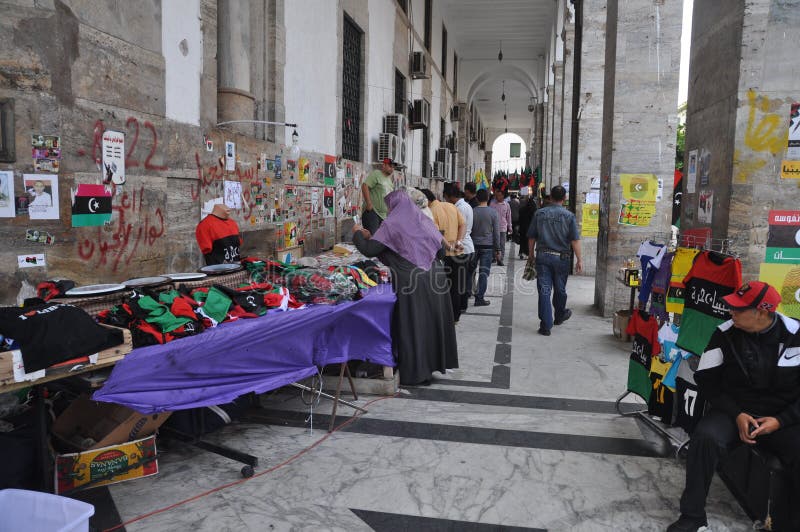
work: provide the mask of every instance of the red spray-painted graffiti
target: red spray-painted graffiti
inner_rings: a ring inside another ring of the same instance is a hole
[[[251,192],[251,186],[259,185],[260,181],[257,170],[253,168],[243,170],[237,166],[234,173],[226,174],[219,165],[211,165],[204,168],[200,160],[199,154],[195,152],[195,160],[197,169],[198,185],[191,184],[191,196],[194,201],[199,200],[201,196],[219,195],[221,191],[219,188],[225,179],[242,182],[243,203],[242,215],[245,220],[250,218],[256,205],[256,199]]]
[[[84,261],[94,261],[94,267],[111,266],[111,271],[117,272],[121,264],[128,265],[135,256],[140,245],[148,248],[153,247],[158,240],[165,235],[165,220],[160,207],[151,212],[145,210],[144,201],[144,186],[132,193],[124,192],[120,197],[119,204],[113,206],[112,210],[117,213],[118,217],[110,233],[105,232],[102,227],[98,227],[94,239],[87,238],[78,243],[78,254]],[[132,217],[139,219],[131,221]]]
[[[136,156],[136,149],[139,141],[140,127],[138,119],[134,117],[128,117],[125,124],[128,147],[125,161],[125,165],[128,170],[142,166],[141,161]],[[151,162],[158,148],[158,133],[153,123],[149,121],[145,121],[142,126],[150,132],[150,149],[144,161],[143,165],[146,170],[164,171],[168,169],[168,165],[156,165]],[[98,166],[102,161],[102,136],[107,127],[102,120],[97,120],[94,125],[93,132],[93,140],[91,154],[91,158]],[[79,149],[76,153],[80,156],[84,156],[88,153],[83,149]]]

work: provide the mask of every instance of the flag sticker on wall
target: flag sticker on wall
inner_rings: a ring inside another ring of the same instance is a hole
[[[79,184],[77,190],[73,193],[72,212],[72,227],[101,226],[111,220],[112,212],[112,203],[111,188],[103,185]]]

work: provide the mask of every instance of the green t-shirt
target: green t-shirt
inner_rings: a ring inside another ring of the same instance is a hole
[[[371,201],[374,211],[383,219],[387,218],[388,210],[384,199],[386,195],[393,191],[394,185],[391,175],[387,176],[379,168],[371,172],[364,181],[368,187]]]

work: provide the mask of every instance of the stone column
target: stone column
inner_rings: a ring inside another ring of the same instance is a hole
[[[234,120],[254,120],[255,102],[251,87],[250,46],[250,1],[220,0],[218,4],[218,118],[219,122]],[[251,135],[255,129],[253,125],[243,124],[231,128]]]
[[[561,138],[558,169],[559,183],[569,182],[571,143],[572,111],[574,60],[575,34],[575,26],[574,19],[566,22],[562,34],[564,45],[564,69],[561,98],[562,108],[560,128]]]
[[[797,102],[800,83],[800,58],[797,54],[800,36],[796,30],[800,17],[796,4],[773,0],[754,0],[745,4],[728,0],[720,2],[695,2],[693,17],[691,63],[689,75],[686,152],[708,153],[709,171],[706,185],[699,170],[695,192],[689,193],[685,175],[683,192],[681,229],[711,227],[714,239],[731,239],[733,251],[741,257],[744,279],[758,279],[761,265],[776,270],[774,277],[782,278],[790,273],[791,267],[766,249],[769,232],[769,210],[798,210],[800,195],[798,180],[781,178],[785,160],[799,159],[786,152],[792,102]],[[710,224],[699,216],[699,196],[702,191],[712,191],[713,199]],[[790,312],[787,302],[796,309],[800,302],[796,288],[783,288],[782,293],[785,312]],[[793,248],[796,244],[790,240],[786,245],[770,245],[776,248]]]
[[[548,190],[552,186],[553,144],[553,126],[554,118],[555,96],[554,85],[550,84],[547,88],[548,99],[545,106],[544,125],[544,145],[543,150],[544,154],[543,176],[543,182]]]
[[[581,224],[586,195],[590,192],[591,178],[600,178],[601,149],[602,143],[597,140],[602,139],[603,127],[603,103],[605,48],[606,0],[583,0],[583,38],[581,58],[581,91],[579,116],[577,187],[577,196],[576,216]],[[597,237],[582,237],[583,266],[585,275],[596,275]]]
[[[677,100],[682,9],[682,2],[665,2],[661,0],[609,0],[607,6],[604,113],[601,165],[600,227],[597,244],[598,248],[595,294],[595,302],[604,316],[610,316],[617,308],[627,308],[629,293],[617,279],[617,271],[625,257],[634,256],[641,241],[650,238],[664,238],[670,228],[671,204],[677,120]],[[648,227],[634,227],[617,223],[623,194],[619,175],[624,173],[643,173],[654,174],[663,180],[663,199],[657,203],[656,212]]]

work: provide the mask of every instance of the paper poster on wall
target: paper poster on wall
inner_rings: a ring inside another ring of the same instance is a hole
[[[599,204],[591,204],[587,203],[582,206],[581,236],[588,237],[597,237],[599,230]]]
[[[710,173],[711,153],[706,149],[704,148],[700,150],[700,154],[697,163],[697,169],[699,176],[700,186],[708,186],[710,179]]]
[[[628,200],[633,199],[639,201],[655,201],[657,196],[658,180],[654,174],[620,174],[620,179],[622,190],[623,198]]]
[[[282,158],[279,154],[275,156],[274,163],[274,175],[275,179],[281,179],[282,177]]]
[[[698,205],[697,218],[700,223],[712,224],[713,216],[713,190],[701,190],[699,194]]]
[[[767,240],[765,263],[800,263],[800,211],[769,211],[769,228]]]
[[[13,171],[0,171],[0,217],[15,217],[14,178]]]
[[[760,267],[759,280],[767,283],[771,285],[780,293],[782,301],[777,310],[782,313],[794,318],[800,318],[800,264],[784,264],[762,263]]]
[[[225,205],[232,209],[242,209],[242,187],[241,182],[235,181],[230,181],[224,180],[224,201]]]
[[[309,166],[309,162],[307,158],[302,157],[299,159],[297,171],[298,181],[302,183],[307,183],[309,180],[309,174],[310,170]]]
[[[29,254],[27,255],[18,255],[18,268],[27,268],[42,267],[46,266],[45,254]]]
[[[236,150],[235,143],[231,141],[225,141],[225,171],[235,171],[236,163]]]
[[[800,103],[791,103],[786,158],[787,160],[796,161],[800,161]]]
[[[297,224],[294,222],[285,222],[283,227],[284,233],[284,246],[287,248],[292,247],[297,245]]]
[[[688,166],[686,175],[687,183],[687,187],[686,192],[689,194],[693,194],[696,192],[697,170],[698,150],[691,150],[688,154]]]
[[[30,219],[59,219],[58,175],[53,174],[23,174],[23,185],[28,198],[28,202],[27,206]]]
[[[61,153],[60,136],[34,134],[32,137],[32,155],[35,171],[40,172],[47,172],[58,173],[60,168]]]
[[[326,218],[330,218],[334,216],[334,204],[335,206],[334,195],[335,193],[333,188],[327,188],[327,186],[324,190],[324,198],[323,203],[324,207],[323,212],[323,216]]]
[[[781,164],[781,178],[786,179],[800,179],[800,161],[787,160],[783,160]]]
[[[72,190],[72,227],[102,226],[111,220],[112,212],[112,200],[111,187],[102,185],[90,184],[79,184],[76,190]]]
[[[311,214],[315,216],[320,214],[321,205],[320,204],[320,189],[317,187],[313,187],[311,191]]]
[[[335,186],[337,179],[336,157],[331,155],[324,155],[324,182],[325,186]]]
[[[655,214],[655,202],[651,201],[644,201],[633,199],[622,201],[621,205],[618,223],[622,225],[645,227],[650,225],[652,218]]]
[[[108,130],[103,133],[102,140],[102,154],[103,170],[104,174],[103,183],[108,184],[113,183],[119,185],[124,184],[126,180],[125,171],[125,150],[124,133]]]

